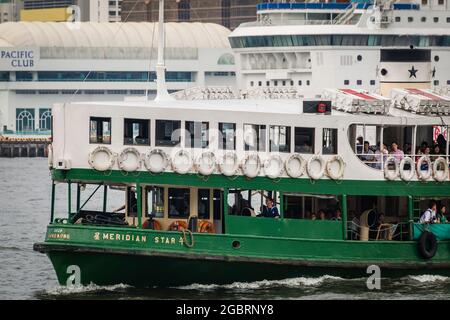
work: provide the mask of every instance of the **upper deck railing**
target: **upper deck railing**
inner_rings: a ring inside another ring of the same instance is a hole
[[[262,3],[257,5],[257,11],[270,10],[316,10],[346,10],[352,2],[342,3],[308,3],[304,2],[302,3]],[[420,5],[416,4],[406,3],[397,3],[393,4],[393,10],[420,10]],[[367,2],[363,3],[357,3],[356,9],[361,10],[369,9],[368,8],[374,4],[371,2]]]

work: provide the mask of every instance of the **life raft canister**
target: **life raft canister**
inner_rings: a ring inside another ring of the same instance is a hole
[[[426,231],[424,231],[418,240],[418,250],[421,255],[424,259],[430,259],[434,257],[437,251],[437,240],[435,236],[432,232]]]

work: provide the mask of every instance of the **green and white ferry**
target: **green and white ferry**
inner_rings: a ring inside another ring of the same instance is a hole
[[[439,208],[450,205],[449,153],[450,99],[444,94],[425,89],[423,78],[418,86],[409,76],[410,62],[385,61],[380,67],[398,72],[397,82],[402,83],[402,89],[395,89],[395,82],[386,83],[382,91],[390,91],[389,97],[354,89],[325,90],[321,97],[305,98],[293,91],[236,92],[222,88],[197,88],[169,95],[164,86],[163,55],[160,49],[158,73],[158,95],[157,100],[58,104],[53,107],[53,141],[49,159],[52,178],[51,216],[44,242],[35,244],[34,249],[49,256],[61,285],[73,283],[107,285],[123,283],[138,287],[183,285],[195,283],[212,284],[281,279],[300,276],[335,275],[344,277],[365,276],[368,266],[379,265],[383,276],[407,274],[435,274],[450,275],[450,224],[420,224],[419,219],[431,200],[437,202]],[[411,58],[416,68],[430,69],[430,52],[411,48],[397,52]],[[56,203],[56,192],[66,185],[68,192],[68,207],[62,213]],[[121,192],[124,207],[110,210],[111,196]],[[87,210],[86,206],[98,191],[103,193],[97,210]],[[390,48],[382,56],[395,56],[395,49]],[[427,146],[438,145],[433,154],[428,154]]]

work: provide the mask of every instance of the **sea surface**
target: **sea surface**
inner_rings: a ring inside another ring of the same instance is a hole
[[[158,288],[138,289],[121,284],[104,287],[93,285],[71,288],[59,286],[52,265],[45,255],[33,251],[33,243],[43,241],[50,214],[51,182],[46,159],[37,158],[33,159],[22,158],[10,159],[0,158],[0,299],[183,299],[346,299],[415,299],[450,300],[450,278],[425,274],[391,279],[381,278],[381,290],[369,290],[366,284],[367,278],[347,279],[325,275],[313,278],[296,278],[279,281],[263,281],[248,283],[236,283],[228,285],[203,285],[193,284],[188,286],[172,288]],[[67,209],[67,186],[59,185],[57,189],[56,217],[63,217]],[[120,206],[123,202],[122,196],[117,195],[110,206]],[[98,200],[101,204],[101,194],[97,194]]]

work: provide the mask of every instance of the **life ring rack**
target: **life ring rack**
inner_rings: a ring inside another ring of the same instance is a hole
[[[384,164],[384,175],[386,179],[392,181],[396,179],[399,175],[399,163],[395,157],[391,156],[387,158]],[[389,164],[390,164],[393,163],[394,165],[394,170],[389,169]]]
[[[216,158],[213,152],[205,152],[200,155],[197,158],[194,165],[196,171],[200,173],[201,175],[208,176],[212,174],[216,168]]]
[[[255,178],[259,174],[261,167],[261,161],[259,155],[255,153],[251,153],[251,154],[246,155],[241,164],[241,167],[244,174],[246,176],[249,178]],[[250,166],[252,161],[256,164],[254,165],[255,167],[253,171]]]
[[[324,159],[319,155],[314,155],[308,160],[306,169],[308,174],[311,179],[316,180],[321,179],[323,176],[325,172],[325,167],[326,167]],[[317,162],[320,164],[320,168],[317,172],[313,171],[313,166],[311,165],[315,162]]]
[[[441,182],[445,181],[449,175],[449,170],[447,161],[443,157],[439,157],[434,161],[433,168],[433,176],[436,181]],[[443,165],[444,169],[445,170],[439,170],[439,165]]]
[[[333,156],[329,161],[328,159],[326,166],[326,172],[328,176],[329,177],[334,180],[340,180],[343,178],[345,169],[345,163],[342,157],[338,155]],[[339,167],[337,173],[333,172],[332,167],[332,163],[337,162]]]
[[[89,153],[89,157],[88,161],[90,166],[94,169],[98,171],[107,171],[112,169],[115,163],[116,159],[116,155],[108,148],[104,146],[99,146]],[[108,158],[107,159],[103,164],[99,164],[96,160],[96,158],[100,153],[104,153],[106,154]]]
[[[144,164],[147,170],[153,173],[161,173],[165,171],[169,163],[169,159],[168,156],[163,150],[159,149],[153,149],[145,155],[144,160]],[[156,159],[154,160],[152,162],[152,159]],[[158,159],[158,161],[155,160]]]
[[[280,177],[283,173],[284,167],[282,158],[278,155],[271,155],[265,160],[264,165],[264,171],[265,175],[271,179],[276,179]]]
[[[417,174],[419,179],[423,181],[425,181],[429,179],[432,175],[432,171],[433,171],[432,167],[432,163],[430,157],[425,155],[421,157],[420,157],[418,161],[417,162],[417,167],[416,165],[417,170]],[[427,170],[425,171],[421,170],[421,168],[424,163],[424,162],[428,163]]]
[[[120,169],[126,172],[132,172],[136,171],[140,169],[142,165],[142,157],[140,153],[136,148],[132,147],[127,147],[129,148],[126,148],[119,154],[118,159],[118,165]],[[130,165],[125,164],[129,158],[130,154],[134,156],[136,159],[134,163]]]
[[[410,157],[406,157],[402,159],[399,166],[399,171],[401,179],[405,181],[410,181],[414,178],[415,172],[415,165],[414,160]],[[404,170],[404,168],[406,164],[409,164],[411,170],[409,170],[410,173],[409,174],[405,173],[408,172],[408,170]]]
[[[296,153],[294,154],[293,154],[286,160],[285,165],[285,170],[288,175],[292,178],[297,178],[301,177],[304,173],[305,172],[306,162],[300,154]],[[294,163],[296,163],[299,165],[294,165]]]

